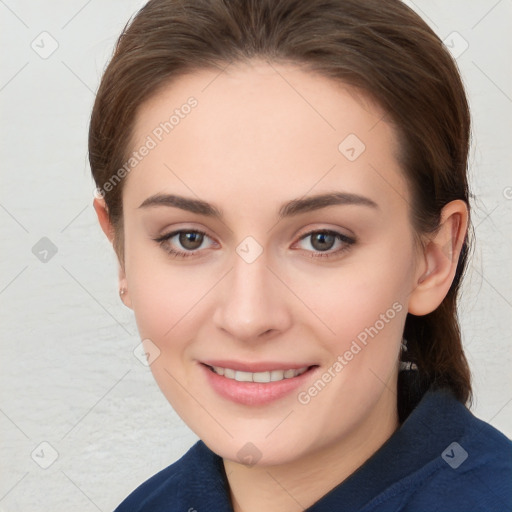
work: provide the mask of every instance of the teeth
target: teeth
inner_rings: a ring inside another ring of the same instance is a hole
[[[225,371],[224,368],[215,366],[213,368],[215,372],[216,373],[222,376],[223,376]]]
[[[284,376],[284,371],[280,370],[275,370],[270,372],[270,379],[272,382],[276,381],[283,380]]]
[[[252,374],[252,378],[253,382],[266,383],[270,382],[271,380],[271,372],[267,371],[265,372],[260,372],[254,373]]]
[[[228,368],[227,368],[225,369],[224,370],[224,376],[231,379],[235,379],[236,371]]]
[[[253,380],[253,374],[249,372],[240,371],[236,371],[234,379],[240,382],[252,382]]]
[[[212,369],[216,373],[227,378],[241,382],[252,382],[263,383],[274,382],[295,377],[302,374],[309,368],[308,366],[298,369],[280,370],[276,370],[260,372],[251,372],[239,371],[228,368],[224,368],[213,365]]]

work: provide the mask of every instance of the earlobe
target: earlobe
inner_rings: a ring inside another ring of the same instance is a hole
[[[129,292],[128,290],[126,276],[123,268],[120,265],[119,270],[119,294],[120,298],[124,305],[131,309],[132,309],[132,304]]]
[[[427,239],[423,251],[423,261],[418,270],[418,276],[413,290],[409,298],[409,313],[420,316],[425,315],[435,310],[441,303],[447,294],[453,281],[463,243],[467,232],[468,222],[468,209],[466,203],[461,200],[456,200],[447,204],[442,211],[440,225],[435,234]]]

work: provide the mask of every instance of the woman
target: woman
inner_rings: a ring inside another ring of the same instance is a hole
[[[118,507],[118,511],[214,510],[219,511],[372,510],[507,510],[512,504],[512,445],[505,436],[470,413],[471,384],[457,319],[457,294],[468,256],[469,196],[466,171],[470,128],[468,105],[456,65],[435,34],[413,11],[397,0],[151,0],[125,28],[100,85],[92,115],[89,142],[91,168],[98,190],[94,204],[100,224],[119,257],[120,298],[133,310],[153,376],[172,406],[201,440],[184,457],[145,482]]]

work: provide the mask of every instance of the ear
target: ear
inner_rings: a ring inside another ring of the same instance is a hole
[[[469,215],[467,205],[463,200],[455,200],[445,205],[441,212],[440,227],[433,236],[428,238],[422,252],[421,263],[416,274],[415,286],[409,298],[408,312],[418,316],[425,315],[435,310],[441,303],[449,291],[454,278],[461,250],[467,231]]]
[[[93,206],[96,212],[101,228],[111,243],[113,243],[115,231],[109,219],[108,208],[103,197],[94,196]],[[127,307],[131,308],[132,306],[127,284],[126,274],[122,264],[118,258],[119,268],[118,276],[119,290],[124,290],[124,293],[120,294],[121,299]]]
[[[112,244],[114,237],[114,231],[109,218],[108,211],[105,201],[103,197],[99,197],[95,195],[93,206],[95,210],[101,227],[103,231]]]

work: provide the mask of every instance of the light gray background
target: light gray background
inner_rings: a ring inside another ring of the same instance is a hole
[[[183,454],[197,440],[169,406],[154,382],[150,372],[132,353],[140,341],[131,312],[120,303],[117,290],[117,267],[112,249],[99,228],[92,205],[93,183],[87,161],[87,130],[94,94],[116,39],[126,21],[144,2],[137,0],[55,0],[43,2],[0,0],[2,67],[0,73],[2,183],[0,195],[1,240],[4,248],[0,262],[0,301],[2,320],[0,391],[1,470],[0,511],[110,511],[139,483]],[[511,284],[512,175],[511,170],[512,94],[510,21],[512,17],[512,0],[417,0],[408,2],[454,50],[469,94],[475,126],[470,169],[474,194],[473,216],[477,239],[474,257],[465,285],[461,309],[465,347],[473,371],[475,398],[474,413],[512,437],[511,334],[512,301]],[[42,237],[48,237],[58,250],[41,261],[31,252]],[[39,55],[50,50],[53,38],[59,46],[47,59]]]

